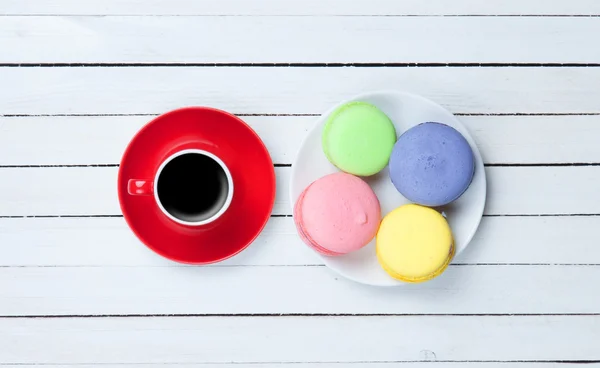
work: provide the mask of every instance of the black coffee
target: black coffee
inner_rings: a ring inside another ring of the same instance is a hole
[[[197,153],[187,153],[173,159],[165,165],[159,176],[157,186],[157,195],[164,209],[175,218],[188,222],[198,222],[206,220],[215,215],[225,204],[229,190],[227,176],[220,164],[210,157]]]

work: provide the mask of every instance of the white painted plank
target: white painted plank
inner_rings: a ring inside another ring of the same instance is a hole
[[[600,136],[600,116],[462,116],[458,117],[468,128],[476,141],[486,163],[579,163],[600,162],[600,148],[595,137]]]
[[[11,50],[0,54],[0,62],[7,63],[71,62],[100,63],[305,63],[382,63],[387,62],[430,63],[596,63],[600,58],[600,49],[589,46],[589,35],[600,34],[600,19],[575,17],[345,17],[184,17],[106,16],[100,17],[27,16],[23,17],[5,17],[0,24],[0,50]]]
[[[10,88],[0,89],[0,114],[134,114],[147,113],[158,114],[181,106],[208,105],[236,113],[322,113],[340,101],[370,90],[391,89],[408,90],[434,100],[456,113],[600,113],[600,91],[597,87],[600,80],[600,68],[340,68],[280,68],[164,67],[130,68],[113,67],[109,68],[0,68],[0,80]]]
[[[0,168],[1,177],[0,184],[0,216],[81,215],[116,215],[120,213],[117,195],[117,179],[118,167],[85,167],[61,168]],[[600,193],[597,189],[597,184],[600,180],[600,167],[486,167],[488,183],[488,194],[485,213],[489,215],[581,214],[600,214]],[[277,183],[277,191],[273,214],[291,214],[288,192],[291,167],[275,168]]]
[[[92,319],[7,319],[0,321],[0,344],[10,348],[0,350],[0,360],[7,363],[80,364],[149,363],[173,366],[182,363],[275,363],[321,362],[336,366],[351,362],[395,362],[402,361],[419,362],[429,357],[441,361],[486,360],[590,360],[598,358],[596,339],[600,331],[600,316],[478,317],[380,317],[367,318],[341,317],[304,318],[300,317],[230,318],[140,318],[130,319],[114,318]],[[374,365],[356,365],[357,368],[372,367]],[[431,367],[431,363],[418,366]]]
[[[488,265],[465,266],[451,265],[442,276],[426,283],[393,288],[374,288],[349,281],[324,267],[276,267],[20,267],[0,268],[0,315],[180,314],[313,314],[526,314],[599,313],[600,296],[596,290],[600,279],[600,266],[510,266]]]
[[[0,343],[11,348],[0,351],[0,359],[7,363],[38,363],[69,364],[74,363],[115,364],[153,363],[173,366],[182,363],[275,363],[321,362],[336,366],[351,362],[394,362],[403,361],[418,362],[429,356],[441,361],[486,360],[590,360],[598,358],[596,339],[600,330],[600,316],[476,317],[432,317],[373,317],[369,318],[339,317],[304,318],[300,317],[233,318],[146,318],[124,319],[114,318],[92,319],[10,319],[0,321]]]
[[[596,185],[600,179],[600,167],[486,167],[487,187],[486,214],[591,214],[600,213],[600,193]]]
[[[155,117],[153,116],[103,116],[83,117],[79,116],[61,117],[34,117],[14,118],[0,117],[0,165],[33,165],[118,164],[127,145],[139,129]],[[283,116],[244,116],[240,117],[255,130],[266,145],[274,163],[291,164],[304,137],[314,124],[317,118],[312,116],[289,117]],[[593,129],[593,125],[584,123],[582,136],[589,137],[589,129]],[[600,162],[600,148],[598,148],[598,157]],[[596,125],[600,134],[600,124]],[[579,133],[573,133],[576,139]]]
[[[0,219],[0,265],[5,266],[160,266],[170,267],[178,265],[151,253],[131,232],[122,218],[39,218],[35,219]],[[256,266],[261,265],[314,265],[323,263],[298,239],[292,218],[271,218],[264,230],[251,247],[232,259],[214,265],[214,267],[238,265]]]
[[[387,15],[521,15],[525,14],[536,15],[587,15],[600,14],[600,4],[594,0],[553,1],[541,0],[505,0],[501,1],[457,0],[450,2],[443,0],[371,0],[367,1],[327,0],[262,0],[258,1],[238,0],[171,0],[167,2],[158,0],[87,0],[83,2],[79,0],[3,0],[0,4],[0,14],[19,15],[43,14],[48,15]]]
[[[128,142],[140,128],[155,116],[72,116],[66,117],[0,117],[0,165],[66,165],[117,164]],[[464,116],[458,117],[469,129],[478,144],[485,163],[565,163],[600,162],[600,148],[596,137],[600,136],[600,116]],[[292,163],[303,138],[312,127],[317,118],[313,116],[241,116],[264,141],[275,163],[286,164]]]
[[[147,266],[174,267],[178,265],[153,254],[137,240],[122,218],[38,218],[34,219],[0,219],[0,267],[20,266],[92,266],[96,267],[117,266]],[[466,264],[600,264],[600,248],[597,243],[600,238],[600,217],[569,216],[565,217],[484,217],[478,231],[466,252],[455,259],[453,263]],[[299,240],[291,218],[271,218],[262,233],[249,248],[235,257],[210,267],[233,266],[249,266],[322,265],[322,261]]]

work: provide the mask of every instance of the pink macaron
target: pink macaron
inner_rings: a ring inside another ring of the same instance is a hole
[[[299,235],[304,242],[319,253],[331,256],[343,255],[361,248],[370,242],[376,235],[381,218],[381,211],[378,198],[368,184],[361,179],[349,174],[340,172],[322,177],[311,184],[301,193],[294,207],[294,219]]]

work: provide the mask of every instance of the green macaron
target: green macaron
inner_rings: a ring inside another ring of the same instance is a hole
[[[355,101],[344,104],[333,111],[326,121],[322,135],[322,145],[324,153],[330,162],[344,172],[360,176],[368,176],[376,174],[387,165],[396,140],[396,134],[394,126],[390,119],[374,105],[364,102]]]

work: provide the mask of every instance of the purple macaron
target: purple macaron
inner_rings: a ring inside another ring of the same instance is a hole
[[[449,203],[459,198],[469,186],[473,177],[475,168],[474,157],[471,147],[464,137],[456,130],[450,126],[434,122],[426,122],[413,127],[402,134],[395,145],[389,163],[391,181],[398,191],[410,201],[427,206],[441,206]]]

